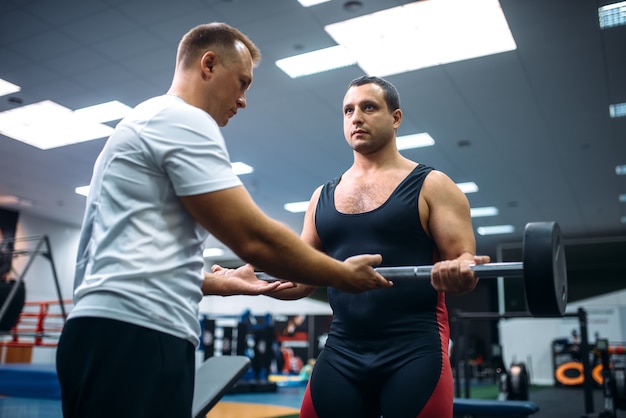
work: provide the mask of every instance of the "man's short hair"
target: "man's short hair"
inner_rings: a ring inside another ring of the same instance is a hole
[[[384,95],[385,100],[387,104],[389,110],[392,112],[400,108],[400,101],[399,94],[397,90],[394,85],[386,80],[379,77],[373,76],[362,76],[353,80],[349,83],[348,88],[353,87],[360,86],[368,84],[375,84],[379,86],[383,89]]]
[[[184,35],[179,44],[177,55],[177,63],[181,63],[185,67],[189,65],[208,50],[214,50],[218,53],[222,53],[227,57],[235,51],[237,41],[240,42],[249,50],[254,66],[260,62],[261,54],[259,49],[247,36],[237,29],[227,24],[218,22],[214,22],[196,26]]]

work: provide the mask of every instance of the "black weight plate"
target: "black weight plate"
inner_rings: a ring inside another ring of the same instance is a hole
[[[523,244],[523,264],[526,299],[529,311],[534,317],[562,317],[565,313],[567,302],[567,273],[565,251],[562,241],[560,226],[555,222],[533,222],[526,225]]]

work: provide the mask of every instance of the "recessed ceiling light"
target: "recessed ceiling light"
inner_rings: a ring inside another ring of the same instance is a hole
[[[601,28],[604,29],[617,26],[624,25],[626,24],[626,2],[622,1],[622,2],[615,3],[603,6],[598,8],[599,22]]]
[[[242,162],[233,162],[232,164],[232,168],[233,172],[237,175],[241,175],[248,174],[254,172],[254,168],[253,167]]]
[[[21,89],[20,87],[14,84],[2,79],[0,79],[0,96],[2,96],[14,93],[20,91]]]
[[[343,46],[339,45],[302,54],[278,60],[275,62],[278,67],[292,78],[318,73],[355,64],[356,62],[351,53]]]
[[[51,101],[44,101],[0,112],[0,133],[17,140],[44,150],[71,144],[92,140],[109,136],[114,129],[109,126],[84,120],[75,114],[72,110]]]
[[[620,194],[618,198],[619,202],[624,203],[626,203],[626,194]]]
[[[357,58],[358,64],[368,75],[386,76],[428,67],[514,50],[516,45],[498,0],[422,0],[325,26],[325,31],[340,45],[344,45]],[[367,33],[368,41],[363,43],[354,33]]]
[[[397,150],[403,150],[416,148],[430,146],[434,145],[435,141],[428,133],[419,133],[410,135],[400,136],[396,138]]]
[[[515,229],[512,225],[499,225],[495,226],[477,227],[477,233],[482,236],[489,235],[493,235],[506,234],[513,233]]]
[[[309,204],[309,201],[300,201],[298,202],[292,202],[284,204],[284,209],[288,211],[293,213],[297,213],[306,212],[307,209]]]
[[[498,208],[494,207],[479,207],[475,208],[470,208],[471,216],[472,218],[481,217],[498,216],[499,212]]]
[[[84,120],[88,120],[92,122],[99,123],[113,121],[121,119],[129,113],[132,109],[128,106],[116,100],[96,105],[75,110],[74,114]]]
[[[617,104],[611,104],[609,107],[609,112],[611,117],[614,118],[622,117],[626,116],[626,103],[619,103]]]
[[[90,188],[90,185],[85,185],[87,186],[80,186],[75,188],[75,193],[86,197],[87,196],[88,196]]]
[[[464,182],[462,183],[456,183],[456,184],[461,190],[465,194],[477,192],[479,189],[476,183],[472,182]]]
[[[626,175],[626,164],[622,165],[620,165],[616,166],[615,171],[617,175]]]
[[[327,2],[331,0],[298,0],[299,3],[304,7],[308,7]]]
[[[211,247],[213,248],[205,248],[203,251],[203,257],[206,258],[218,257],[223,255],[224,254],[224,250],[220,248],[216,247]]]
[[[367,75],[386,76],[414,70],[513,50],[517,48],[498,0],[423,0],[324,26],[326,31],[339,46],[307,53],[311,55],[286,58],[275,63],[293,78],[342,67],[357,63]],[[367,33],[367,42],[363,42],[355,33]],[[317,52],[324,53],[323,57],[314,55]]]

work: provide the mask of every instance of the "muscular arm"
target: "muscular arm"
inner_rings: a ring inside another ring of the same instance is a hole
[[[420,210],[422,218],[426,220],[427,231],[432,237],[443,261],[434,265],[431,280],[437,290],[452,293],[463,293],[472,290],[478,282],[469,265],[489,262],[489,257],[475,255],[476,245],[471,220],[469,203],[465,195],[447,175],[438,171],[432,171],[425,180],[421,195]]]
[[[193,217],[212,234],[236,253],[239,257],[271,275],[290,281],[317,286],[332,286],[346,291],[357,292],[388,286],[387,281],[370,267],[381,262],[380,255],[368,255],[358,256],[358,261],[351,263],[339,262],[312,248],[284,225],[267,217],[255,204],[243,186],[239,186],[223,190],[199,195],[181,197],[181,201]]]

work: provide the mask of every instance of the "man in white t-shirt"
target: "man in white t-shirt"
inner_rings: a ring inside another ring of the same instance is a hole
[[[358,255],[340,263],[305,244],[289,229],[266,216],[255,204],[233,171],[220,129],[240,110],[246,107],[246,92],[252,82],[253,70],[260,60],[260,51],[243,33],[223,23],[200,25],[186,34],[179,44],[173,81],[167,94],[142,102],[117,126],[95,163],[79,245],[75,279],[74,306],[60,339],[56,357],[65,417],[189,417],[191,413],[196,349],[199,333],[198,304],[203,295],[263,294],[294,286],[291,282],[334,287],[354,293],[392,286],[371,267],[382,262],[379,255]],[[245,261],[287,282],[268,283],[245,276],[239,271],[203,272],[202,244],[210,232]]]

